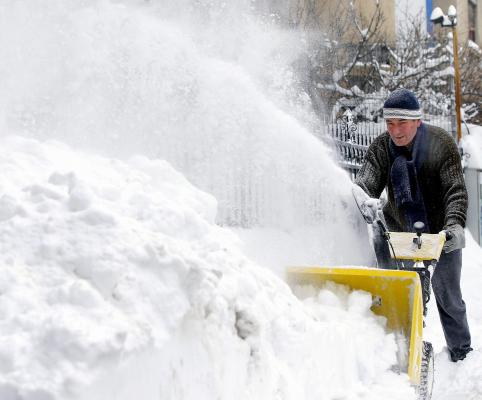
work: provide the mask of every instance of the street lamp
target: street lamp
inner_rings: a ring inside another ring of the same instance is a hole
[[[459,143],[461,139],[461,90],[459,66],[458,53],[458,40],[456,27],[457,23],[457,13],[456,8],[451,4],[448,9],[447,15],[444,14],[440,7],[436,7],[431,13],[430,20],[435,24],[439,24],[443,27],[452,27],[453,41],[454,65],[455,95],[456,118],[457,126],[457,143]]]

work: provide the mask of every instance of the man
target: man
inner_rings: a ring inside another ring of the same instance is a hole
[[[466,307],[461,295],[460,281],[462,261],[461,249],[465,246],[464,229],[466,218],[468,196],[466,191],[460,157],[456,144],[450,135],[442,129],[422,123],[420,105],[415,95],[407,89],[398,89],[391,93],[384,104],[383,115],[386,121],[387,131],[375,139],[368,149],[363,165],[357,176],[355,183],[368,195],[361,208],[366,218],[371,222],[376,218],[377,206],[380,202],[372,200],[379,198],[383,191],[387,188],[387,202],[383,207],[383,216],[390,231],[413,231],[413,225],[417,220],[425,223],[425,232],[437,233],[443,230],[449,234],[432,279],[432,285],[451,360],[455,362],[464,359],[467,353],[472,350],[470,334],[466,316]],[[388,247],[381,234],[374,234],[378,265],[383,268],[393,268],[393,262],[390,258]]]

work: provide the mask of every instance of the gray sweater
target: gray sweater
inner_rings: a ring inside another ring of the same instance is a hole
[[[460,156],[455,142],[447,132],[440,128],[425,124],[427,131],[429,151],[422,163],[417,175],[419,186],[423,196],[428,221],[431,233],[437,233],[449,225],[458,224],[465,226],[468,198],[463,175]],[[390,170],[393,161],[390,156],[389,141],[391,140],[389,135],[386,131],[372,142],[365,157],[364,164],[357,175],[355,183],[362,187],[371,197],[378,198],[386,187],[389,201],[384,208],[384,214],[389,229],[393,231],[402,231],[405,225],[404,216],[398,209],[395,203],[393,188],[390,176]]]

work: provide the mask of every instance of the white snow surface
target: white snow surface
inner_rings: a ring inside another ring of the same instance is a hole
[[[239,240],[233,233],[214,224],[216,202],[214,198],[196,189],[166,162],[139,157],[124,162],[75,151],[57,142],[43,142],[12,136],[1,139],[0,152],[1,179],[0,252],[0,396],[1,400],[108,399],[336,399],[408,399],[414,396],[406,375],[398,375],[389,369],[395,362],[395,338],[384,331],[384,320],[370,312],[371,296],[362,292],[349,293],[343,288],[329,288],[300,302],[285,284],[271,272],[246,258],[239,250]]]

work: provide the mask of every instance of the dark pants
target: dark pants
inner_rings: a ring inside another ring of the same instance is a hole
[[[449,253],[442,252],[441,256],[435,268],[433,276],[431,281],[441,322],[447,345],[449,350],[460,349],[466,349],[470,347],[471,339],[466,314],[466,308],[465,303],[462,298],[460,284],[462,261],[462,250],[456,250]],[[388,245],[379,229],[373,224],[374,238],[374,246],[377,258],[379,268],[393,269],[398,267],[395,260],[391,258]]]

